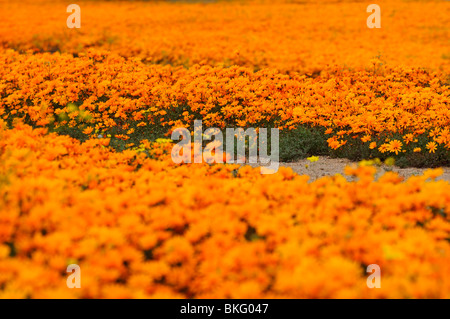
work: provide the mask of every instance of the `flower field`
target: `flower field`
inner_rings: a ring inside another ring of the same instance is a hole
[[[450,163],[450,1],[378,1],[382,11],[382,29],[369,29],[366,25],[368,3],[361,1],[253,1],[202,3],[151,1],[81,1],[81,29],[67,28],[66,1],[0,1],[0,218],[0,298],[450,298],[450,182],[436,179]],[[343,174],[355,177],[356,181],[347,181],[343,175],[326,176],[313,181],[282,166],[275,174],[261,174],[259,169],[235,164],[175,164],[171,157],[171,133],[178,127],[192,128],[195,120],[202,120],[205,128],[280,128],[280,162],[309,157],[315,161],[324,155],[362,161],[358,166],[347,167]],[[378,160],[392,160],[402,167],[430,167],[423,175],[404,178],[390,171],[375,179]],[[81,289],[71,289],[66,285],[67,265],[78,264],[81,270]],[[366,267],[374,264],[381,268],[381,288],[368,288]]]

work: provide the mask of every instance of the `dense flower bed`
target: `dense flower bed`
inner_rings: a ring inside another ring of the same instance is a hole
[[[357,297],[450,298],[450,185],[443,181],[429,181],[440,173],[431,170],[423,176],[413,177],[404,182],[395,173],[387,173],[377,181],[373,180],[374,167],[349,168],[346,173],[358,176],[358,182],[348,182],[341,176],[325,177],[308,184],[308,177],[296,175],[290,169],[282,169],[275,175],[261,175],[258,169],[228,165],[193,164],[176,166],[167,157],[167,143],[152,148],[153,159],[135,151],[115,152],[108,148],[108,139],[91,140],[83,144],[76,140],[54,134],[44,135],[44,130],[19,124],[13,129],[6,129],[2,123],[0,144],[0,288],[0,297],[30,298],[63,297],[163,297],[254,298],[271,297],[302,298]],[[81,265],[82,289],[67,289],[65,268],[73,262]],[[367,289],[365,268],[375,262],[382,270],[382,289]]]
[[[450,183],[436,180],[442,170],[430,170],[405,180],[391,171],[375,180],[377,158],[421,166],[450,165],[450,5],[444,1],[377,1],[382,9],[382,29],[367,29],[366,1],[232,1],[207,4],[167,3],[160,1],[77,1],[82,11],[82,29],[67,29],[66,1],[32,0],[0,0],[0,233],[0,298],[450,298]],[[193,120],[202,120],[204,127],[281,128],[280,149],[287,148],[289,157],[326,154],[366,160],[344,172],[356,180],[351,182],[339,174],[312,181],[281,166],[277,174],[261,175],[259,168],[226,164],[174,164],[169,155],[173,145],[167,138],[175,127],[192,127]],[[72,263],[81,266],[81,289],[68,289],[66,267]],[[368,264],[381,266],[381,289],[369,289],[366,284]]]
[[[141,57],[144,62],[191,66],[197,63],[237,65],[258,69],[269,67],[286,72],[295,71],[312,74],[336,65],[357,69],[366,67],[370,59],[380,55],[383,60],[392,65],[429,68],[449,72],[450,68],[450,7],[447,1],[376,1],[382,12],[382,29],[368,29],[366,23],[368,1],[308,1],[306,6],[304,1],[266,1],[262,3],[245,4],[245,1],[221,1],[207,4],[175,2],[171,3],[135,1],[76,1],[81,9],[81,29],[68,29],[65,23],[69,14],[65,12],[67,1],[31,0],[19,1],[1,0],[0,5],[0,46],[19,50],[58,51],[78,54],[92,47],[113,51],[127,57]]]
[[[297,74],[286,75],[271,69],[254,72],[244,67],[229,67],[194,66],[188,69],[156,65],[148,66],[134,59],[127,59],[105,52],[92,50],[78,59],[69,55],[49,54],[26,55],[10,51],[0,54],[0,115],[11,122],[15,117],[24,117],[30,124],[58,128],[67,126],[76,128],[87,137],[106,133],[127,141],[132,136],[146,137],[142,130],[147,125],[162,127],[164,132],[177,127],[190,127],[195,119],[202,119],[205,127],[276,127],[287,130],[305,127],[320,129],[331,150],[358,147],[371,158],[384,153],[396,155],[406,152],[415,157],[417,153],[433,153],[443,164],[450,156],[450,87],[440,73],[429,72],[419,69],[381,67],[378,60],[373,61],[373,70],[353,72],[342,70],[331,70],[315,78]]]

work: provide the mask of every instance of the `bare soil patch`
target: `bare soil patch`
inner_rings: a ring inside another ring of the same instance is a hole
[[[324,176],[333,176],[336,174],[341,174],[350,181],[352,177],[343,174],[345,166],[357,165],[358,163],[347,159],[324,157],[319,157],[318,161],[312,163],[306,159],[302,159],[295,162],[289,163],[284,162],[280,163],[280,167],[290,167],[295,172],[301,175],[309,175],[311,181],[312,181]],[[379,170],[376,175],[377,178],[389,170],[396,172],[401,176],[407,178],[414,175],[422,175],[428,168],[400,168],[395,166],[389,167],[383,165],[377,169]],[[450,167],[443,167],[445,173],[435,180],[443,180],[450,181]]]
[[[355,178],[344,174],[344,170],[346,166],[358,165],[358,163],[347,159],[339,158],[333,158],[324,156],[319,158],[319,160],[315,162],[311,162],[305,158],[294,162],[280,162],[280,167],[289,167],[295,172],[300,175],[310,175],[310,181],[313,181],[321,177],[328,176],[333,176],[340,173],[343,176],[349,181],[355,180]],[[381,165],[378,169],[375,177],[378,178],[388,171],[398,172],[398,174],[406,179],[415,175],[422,175],[428,168],[402,168],[395,166],[391,166]],[[444,173],[435,180],[441,180],[450,181],[450,167],[443,167]],[[259,164],[246,164],[255,167],[259,167]]]

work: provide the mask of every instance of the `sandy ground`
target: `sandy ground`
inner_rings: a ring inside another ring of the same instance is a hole
[[[357,165],[357,162],[354,162],[347,159],[341,159],[326,157],[319,157],[318,161],[312,163],[306,159],[299,160],[295,162],[284,162],[280,163],[280,167],[290,167],[295,172],[301,175],[310,175],[310,181],[312,181],[323,176],[333,176],[336,174],[341,174],[350,181],[354,179],[351,176],[343,175],[345,166]],[[389,168],[383,165],[384,166],[379,167],[376,176],[377,177],[381,176],[386,171],[390,169],[395,172],[398,172],[400,176],[407,178],[414,175],[422,175],[426,168],[405,168],[393,167]],[[450,167],[443,167],[445,173],[435,180],[443,180],[450,181]],[[252,166],[257,166],[259,165],[252,164]],[[308,164],[308,168],[304,167]]]

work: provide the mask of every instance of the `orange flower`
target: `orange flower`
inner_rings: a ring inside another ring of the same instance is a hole
[[[414,135],[410,133],[408,134],[406,134],[403,138],[406,144],[408,144],[413,141],[414,137]]]
[[[429,153],[435,153],[435,152],[437,148],[437,144],[434,142],[429,142],[426,146],[426,147],[429,151]]]
[[[377,149],[382,153],[384,153],[388,151],[389,149],[389,144],[383,143],[385,144],[383,144]]]
[[[400,141],[396,140],[392,140],[387,148],[390,152],[395,152],[397,155],[400,150],[401,152],[402,144]]]
[[[205,128],[276,127],[287,135],[306,137],[305,145],[326,139],[331,156],[359,150],[362,143],[370,142],[369,149],[405,154],[406,159],[430,160],[440,144],[450,149],[448,32],[436,32],[435,21],[423,19],[424,14],[448,25],[448,4],[440,2],[411,1],[408,14],[404,14],[404,3],[392,1],[387,9],[397,13],[387,27],[372,33],[361,27],[360,19],[348,19],[346,32],[335,32],[336,17],[361,12],[359,2],[305,0],[302,6],[286,0],[215,3],[210,5],[139,2],[90,1],[83,13],[87,32],[61,32],[61,7],[50,0],[23,1],[3,0],[0,20],[7,27],[0,30],[0,298],[296,298],[448,298],[450,294],[450,222],[448,215],[450,184],[436,179],[444,170],[433,170],[406,180],[397,173],[378,174],[380,159],[366,160],[344,170],[349,176],[322,177],[313,181],[284,167],[269,176],[248,165],[203,163],[175,164],[171,157],[173,144],[164,142],[177,127],[192,128],[193,121],[201,119]],[[378,264],[382,270],[383,289],[366,289],[367,275],[360,265]],[[81,267],[82,289],[66,289],[66,266],[75,263]],[[419,142],[424,140],[429,153],[417,154],[422,149],[402,146]],[[428,44],[417,51],[417,37]],[[204,144],[191,144],[193,150],[203,150]],[[381,48],[380,55],[374,58],[373,47]],[[193,152],[185,152],[183,159],[190,160]],[[39,15],[29,15],[38,5]]]
[[[83,132],[84,134],[89,135],[93,132],[93,128],[91,127],[89,127],[83,130]]]

